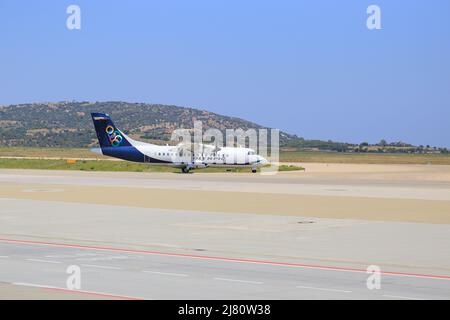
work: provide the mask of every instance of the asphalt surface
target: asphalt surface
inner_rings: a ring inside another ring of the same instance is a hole
[[[331,201],[330,195],[345,201],[368,197],[381,203],[400,199],[408,205],[412,200],[444,204],[449,200],[447,183],[440,181],[409,182],[405,180],[388,181],[353,179],[346,180],[315,177],[300,180],[299,174],[270,177],[247,175],[206,175],[128,174],[0,170],[0,299],[226,299],[450,299],[450,223],[411,223],[407,214],[398,216],[406,221],[391,221],[338,218],[320,218],[298,214],[291,216],[281,214],[282,206],[263,214],[239,211],[234,208],[245,208],[244,203],[226,208],[226,202],[237,201],[229,194],[258,195],[258,200],[273,195],[303,196],[310,194],[319,197],[313,205]],[[181,209],[188,205],[189,197],[178,197],[195,189],[199,197],[191,201],[203,201],[201,195],[211,195],[211,190],[224,197],[223,208],[212,207],[214,211],[204,210],[201,202],[197,210]],[[366,282],[369,276],[365,269],[373,264],[381,269],[381,289],[368,290]],[[67,267],[76,265],[81,269],[81,289],[69,291],[66,283],[68,278]],[[143,189],[147,198],[144,206],[127,203],[128,194]],[[151,205],[165,203],[152,198],[159,189],[166,189],[172,198],[167,208]],[[78,192],[89,188],[93,198],[102,198],[102,203],[93,202],[85,195],[78,197]],[[337,211],[344,210],[334,205],[324,205],[324,210]],[[393,213],[401,208],[387,205]],[[67,198],[62,197],[67,192],[75,194]],[[415,213],[426,217],[427,211]],[[47,201],[39,195],[50,196]],[[116,199],[125,198],[119,205]]]
[[[356,197],[392,198],[399,199],[450,200],[450,181],[434,181],[420,180],[420,171],[419,179],[409,180],[407,175],[402,175],[398,178],[387,173],[354,175],[343,173],[330,177],[325,174],[311,174],[291,172],[286,172],[271,176],[255,174],[214,174],[183,174],[161,173],[141,174],[143,173],[103,172],[51,171],[30,170],[0,170],[0,184],[15,183],[90,186],[113,186],[179,190],[217,191],[226,192],[234,191],[241,192],[251,192],[285,194]]]
[[[450,279],[434,279],[419,277],[391,275],[381,275],[381,289],[368,290],[366,283],[368,275],[363,272],[328,270],[317,268],[272,265],[255,262],[228,261],[188,257],[168,256],[156,254],[130,253],[91,249],[80,249],[50,246],[0,243],[1,260],[2,280],[19,286],[65,288],[68,276],[67,267],[75,265],[81,269],[81,290],[89,292],[107,292],[112,295],[140,299],[447,299],[450,295]]]

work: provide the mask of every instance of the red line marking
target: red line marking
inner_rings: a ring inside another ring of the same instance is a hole
[[[314,265],[295,263],[261,260],[244,259],[213,256],[209,256],[188,254],[166,252],[146,250],[142,250],[119,248],[96,246],[87,245],[71,244],[57,243],[36,241],[24,240],[20,240],[0,238],[0,242],[15,243],[35,245],[40,245],[71,248],[96,250],[131,253],[155,255],[190,258],[197,259],[211,260],[235,262],[246,263],[250,263],[272,265],[290,267],[308,268],[335,271],[343,271],[350,272],[367,273],[367,270],[354,268],[340,267],[332,266]],[[382,271],[381,275],[401,276],[421,278],[425,278],[445,280],[450,280],[450,276],[412,273],[388,271]]]

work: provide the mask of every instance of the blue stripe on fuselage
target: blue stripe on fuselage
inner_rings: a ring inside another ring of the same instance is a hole
[[[102,148],[102,152],[104,155],[129,161],[138,162],[144,162],[145,156],[138,150],[135,147],[131,146],[123,146],[119,147],[104,147]]]
[[[165,163],[169,164],[173,162],[170,161],[160,160],[145,155],[133,146],[108,147],[103,147],[102,150],[103,155],[104,155],[129,161],[141,163]]]

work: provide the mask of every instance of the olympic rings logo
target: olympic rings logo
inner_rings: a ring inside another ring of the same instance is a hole
[[[123,139],[119,131],[115,130],[113,126],[110,126],[106,127],[106,132],[113,147],[117,147],[122,143]]]

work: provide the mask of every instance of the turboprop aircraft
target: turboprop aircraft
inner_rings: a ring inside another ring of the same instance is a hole
[[[183,173],[188,173],[193,169],[199,169],[211,167],[247,167],[251,168],[252,172],[256,174],[258,166],[265,166],[268,162],[264,157],[258,156],[254,149],[238,147],[222,147],[204,144],[200,144],[194,151],[182,144],[175,146],[163,146],[137,141],[132,139],[115,126],[111,118],[108,114],[100,113],[91,113],[100,146],[100,149],[93,149],[92,151],[103,155],[130,161],[152,165],[163,165],[175,167],[181,169]]]

